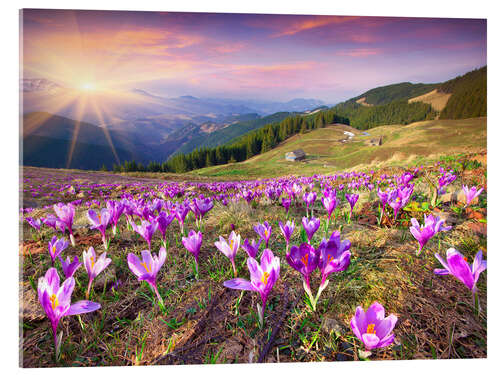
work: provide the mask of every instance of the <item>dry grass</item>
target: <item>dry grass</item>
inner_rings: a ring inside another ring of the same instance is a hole
[[[446,105],[451,95],[446,93],[438,92],[436,88],[430,92],[408,100],[408,103],[421,102],[429,104],[437,111],[442,111]]]

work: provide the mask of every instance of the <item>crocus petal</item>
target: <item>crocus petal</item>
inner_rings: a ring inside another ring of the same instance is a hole
[[[451,273],[448,270],[444,269],[434,269],[434,274],[439,275],[448,275]]]
[[[386,337],[394,328],[396,324],[398,319],[397,318],[394,314],[390,314],[388,317],[380,321],[375,327],[376,333],[378,337],[382,339]]]
[[[448,263],[449,267],[452,272],[452,274],[460,280],[471,290],[473,289],[475,284],[473,276],[470,268],[468,264],[463,258],[463,257],[460,253],[456,252],[448,256]]]
[[[247,265],[250,272],[250,277],[253,281],[255,279],[260,280],[262,276],[262,271],[260,266],[257,261],[253,258],[248,258],[247,261]]]
[[[145,271],[143,266],[141,265],[141,261],[135,254],[131,253],[129,253],[127,257],[128,265],[133,274],[134,273],[137,277],[143,276],[142,275]]]
[[[366,349],[370,350],[371,349],[376,348],[379,343],[380,340],[378,336],[375,334],[364,333],[362,336],[362,340],[365,345]]]
[[[367,322],[373,322],[384,319],[385,315],[385,310],[383,306],[379,303],[378,302],[374,302],[368,309],[366,312],[366,318]]]
[[[438,260],[443,266],[448,273],[450,273],[451,272],[449,267],[446,261],[437,253],[435,253],[435,256]],[[437,268],[435,271],[438,270]]]
[[[56,269],[55,268],[51,268],[46,272],[45,277],[46,281],[52,291],[56,291],[59,287],[60,283],[60,279]]]
[[[385,347],[393,343],[395,336],[394,334],[390,334],[390,335],[382,339],[381,340],[377,345],[377,348],[380,348]]]
[[[75,315],[92,312],[97,310],[101,308],[101,305],[98,303],[86,300],[81,300],[71,305],[69,309],[64,315],[67,316],[71,315]]]
[[[224,282],[223,285],[226,287],[233,289],[246,290],[252,291],[256,291],[258,290],[254,287],[250,281],[240,278],[236,278]]]
[[[351,328],[354,334],[361,340],[362,336],[361,332],[363,332],[366,330],[366,326],[365,315],[363,308],[359,305],[356,309],[355,315],[351,320],[350,322]]]

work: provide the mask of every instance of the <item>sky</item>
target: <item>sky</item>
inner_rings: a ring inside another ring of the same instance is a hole
[[[24,78],[45,78],[67,87],[85,90],[128,90],[136,88],[166,97],[187,96],[285,101],[295,98],[313,98],[334,104],[358,95],[371,88],[399,82],[427,83],[442,82],[486,64],[486,19],[416,18],[201,13],[99,11],[44,10],[23,10],[21,27],[22,59],[21,73]]]

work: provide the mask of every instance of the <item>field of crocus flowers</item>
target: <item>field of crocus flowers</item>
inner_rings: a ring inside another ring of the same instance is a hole
[[[20,284],[21,366],[26,367],[179,364],[461,358],[486,358],[486,257],[486,165],[474,155],[463,155],[412,166],[308,176],[286,176],[268,179],[231,181],[192,180],[188,175],[149,179],[109,173],[23,168],[21,176],[20,248]]]

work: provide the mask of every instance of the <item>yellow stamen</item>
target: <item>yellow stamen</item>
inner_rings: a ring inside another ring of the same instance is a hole
[[[234,244],[234,240],[232,239],[231,238],[230,244],[230,248],[233,249]]]
[[[150,270],[148,266],[145,262],[141,262],[143,263],[139,263],[146,269],[146,272],[150,273]]]
[[[52,294],[52,295],[49,299],[51,302],[52,309],[55,310],[58,306],[59,305],[57,297],[55,294]]]
[[[334,257],[330,254],[328,254],[327,259],[327,263],[331,263],[330,262],[333,258]]]
[[[270,276],[268,272],[263,272],[262,278],[261,279],[262,283],[266,284],[267,285],[268,280],[269,276]]]
[[[100,224],[101,222],[101,216],[102,215],[98,214],[98,220]]]
[[[305,254],[301,259],[301,260],[306,267],[308,264],[308,258],[309,254]]]
[[[467,262],[467,258],[465,257],[463,257],[463,259],[466,263]]]
[[[95,264],[95,261],[93,255],[91,258],[90,256],[91,265],[91,269],[93,269]]]
[[[52,254],[55,254],[56,252],[56,247],[54,244],[52,247]]]
[[[370,334],[376,334],[375,328],[375,324],[368,324],[367,329],[367,333]]]
[[[269,236],[268,235],[268,232],[266,228],[264,232],[265,237]]]

